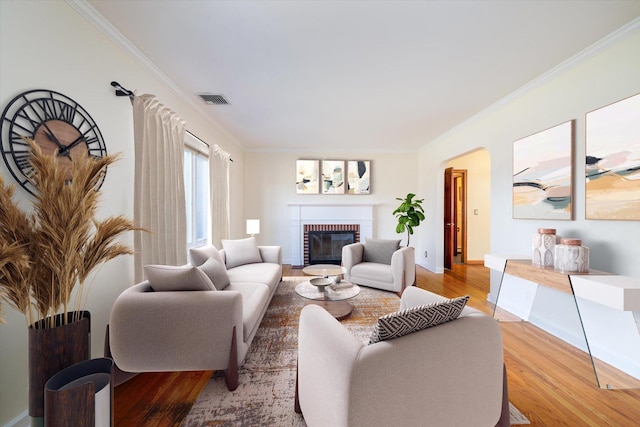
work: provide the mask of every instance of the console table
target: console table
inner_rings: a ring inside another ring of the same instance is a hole
[[[485,267],[501,272],[494,309],[494,318],[499,304],[500,293],[505,274],[521,278],[531,282],[563,292],[571,295],[575,304],[575,309],[578,317],[598,386],[605,389],[620,388],[640,388],[640,380],[619,370],[593,356],[589,342],[590,337],[585,328],[580,308],[580,299],[591,301],[618,310],[633,312],[640,312],[640,281],[629,277],[614,275],[610,273],[594,270],[584,273],[565,273],[557,271],[551,267],[540,267],[532,265],[531,260],[527,257],[516,255],[492,255],[485,255]],[[631,313],[636,319],[636,326],[640,329],[640,319],[637,313]],[[640,360],[639,353],[635,359]]]

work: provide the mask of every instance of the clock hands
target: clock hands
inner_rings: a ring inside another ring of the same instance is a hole
[[[84,163],[85,159],[102,158],[106,155],[106,147],[98,125],[87,111],[74,100],[63,94],[52,90],[38,89],[25,91],[12,99],[0,113],[0,135],[2,142],[0,149],[6,169],[23,189],[30,194],[36,194],[32,182],[27,179],[33,168],[29,161],[32,154],[31,150],[25,146],[20,136],[30,137],[43,151],[57,158],[62,169],[70,175],[74,163]],[[104,172],[100,184],[98,189],[104,180]]]
[[[48,138],[53,142],[57,144],[59,148],[64,148],[64,145],[61,144],[55,136],[51,130],[48,126],[46,122],[43,122],[43,125],[46,129],[45,133]]]
[[[50,131],[46,131],[44,132],[48,139],[57,144],[59,148],[62,149],[64,148],[64,144],[63,146],[57,139],[54,134],[49,132]]]
[[[60,143],[51,129],[47,126],[46,122],[43,124],[46,129],[44,132],[48,139],[55,143],[58,147],[58,156],[65,156],[72,160],[70,153],[70,150],[84,140],[84,135],[81,135],[69,144],[65,146],[64,144]]]
[[[80,135],[79,137],[67,146],[67,150],[69,150],[79,143],[85,140],[84,135]]]
[[[44,132],[48,139],[55,143],[58,146],[59,150],[59,156],[66,155],[70,158],[70,156],[64,151],[69,147],[67,147],[60,143],[58,139],[56,138],[54,134],[45,122],[43,122],[44,127],[46,128],[45,132]]]
[[[48,139],[55,143],[59,146],[58,152],[58,156],[65,156],[72,160],[71,157],[67,151],[67,147],[66,147],[58,141],[54,134],[49,130],[44,132]],[[46,123],[45,126],[46,128]]]
[[[70,157],[69,152],[72,148],[84,140],[84,135],[81,135],[73,141],[62,150],[61,153],[62,154]]]

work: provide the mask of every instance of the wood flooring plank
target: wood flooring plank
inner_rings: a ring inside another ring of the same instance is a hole
[[[180,426],[193,404],[211,376],[213,371],[199,371],[195,372],[143,373],[114,389],[114,421],[116,426],[150,426],[167,427]]]
[[[640,390],[606,390],[597,387],[591,363],[587,354],[527,322],[501,322],[505,362],[507,369],[510,401],[531,421],[530,427],[580,427],[584,426],[605,427],[634,427],[640,425]],[[140,426],[158,426],[177,427],[205,385],[212,373],[213,372],[149,373],[142,374],[115,389],[115,423],[117,427]],[[469,305],[491,315],[494,307],[486,300],[489,289],[489,269],[479,265],[454,265],[453,269],[442,274],[436,274],[418,266],[416,276],[417,286],[449,298],[470,294]],[[283,265],[283,276],[303,276],[302,270]],[[352,302],[357,305],[357,298]]]
[[[550,427],[563,426],[634,427],[640,425],[640,389],[620,390],[599,389],[588,354],[526,322],[501,322],[510,396],[510,401],[529,418],[533,427],[539,426]],[[479,266],[454,265],[453,270],[441,275],[442,280],[435,274],[419,267],[417,271],[417,286],[451,298],[467,293],[471,295],[470,305],[491,315],[493,306],[485,300],[489,290],[489,269]]]

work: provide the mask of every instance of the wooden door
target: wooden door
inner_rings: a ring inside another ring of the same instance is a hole
[[[454,175],[454,168],[446,168],[444,172],[444,268],[448,269],[452,268],[455,250],[455,235],[456,231],[455,218],[455,198]]]
[[[466,180],[467,171],[460,169],[454,169],[455,197],[455,201],[456,205],[455,210],[456,238],[455,247],[455,255],[456,257],[460,256],[460,261],[463,265],[467,263],[467,205],[466,201],[467,197],[467,178]]]

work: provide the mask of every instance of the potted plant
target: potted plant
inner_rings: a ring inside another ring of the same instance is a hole
[[[409,246],[410,241],[410,237],[413,233],[413,229],[418,226],[425,218],[424,211],[422,205],[423,199],[413,199],[416,195],[409,192],[405,198],[395,198],[402,203],[393,212],[398,221],[396,228],[396,233],[400,233],[407,232],[407,246]]]
[[[37,191],[31,212],[23,212],[13,198],[15,186],[6,185],[0,174],[0,311],[4,302],[24,314],[29,328],[29,363],[30,381],[29,414],[35,417],[43,416],[43,386],[50,376],[72,364],[89,359],[89,313],[80,309],[86,300],[89,287],[86,282],[91,272],[99,265],[120,255],[131,254],[133,249],[115,240],[125,232],[138,229],[131,221],[123,216],[116,216],[101,220],[95,218],[100,194],[96,189],[102,175],[118,156],[110,156],[73,163],[70,170],[59,162],[57,156],[43,153],[37,145],[27,139],[31,149],[30,162],[34,171],[29,178]]]

